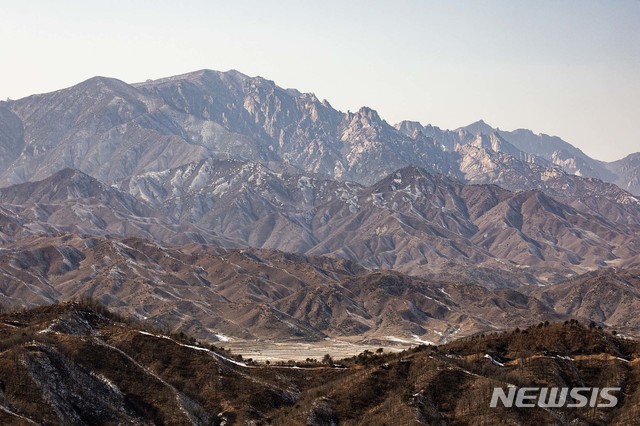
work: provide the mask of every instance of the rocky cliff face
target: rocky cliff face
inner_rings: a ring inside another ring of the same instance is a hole
[[[640,194],[640,153],[634,153],[620,160],[608,164],[607,166],[617,177],[614,182],[621,188],[634,194]]]
[[[0,184],[5,185],[44,178],[65,167],[78,169],[109,184],[134,174],[149,171],[161,171],[208,158],[250,160],[273,166],[289,167],[335,179],[370,184],[399,168],[410,165],[471,182],[498,183],[510,189],[540,189],[545,187],[539,175],[554,165],[568,174],[617,182],[620,176],[616,168],[594,160],[561,139],[522,130],[504,132],[480,122],[452,131],[405,121],[392,127],[370,108],[362,108],[356,112],[341,113],[314,95],[278,87],[275,83],[260,77],[249,77],[236,71],[222,72],[205,70],[179,76],[133,85],[109,78],[97,77],[61,91],[0,103],[0,147],[3,151],[4,171],[0,175]]]

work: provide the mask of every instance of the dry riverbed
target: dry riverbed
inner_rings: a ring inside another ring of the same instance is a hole
[[[269,360],[270,362],[303,361],[308,358],[321,360],[325,354],[328,354],[335,360],[351,357],[367,350],[374,352],[382,347],[385,352],[398,352],[413,346],[408,344],[380,345],[365,344],[331,339],[317,342],[300,342],[292,341],[280,342],[260,340],[231,340],[227,342],[218,342],[218,346],[231,349],[234,354],[240,354],[246,359],[250,358],[256,361],[263,362]]]

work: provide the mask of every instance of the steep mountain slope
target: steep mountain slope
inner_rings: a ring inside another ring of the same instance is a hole
[[[617,178],[614,183],[625,190],[636,195],[640,195],[640,153],[634,153],[620,160],[613,162],[607,164],[607,168],[617,175]]]
[[[24,147],[24,131],[22,123],[19,117],[14,114],[9,110],[0,106],[0,170],[7,170],[13,162],[19,157]]]
[[[205,70],[187,75],[135,85],[148,96],[161,97],[172,109],[220,124],[235,134],[248,136],[252,143],[239,145],[216,143],[215,151],[234,157],[256,161],[282,161],[311,173],[318,173],[344,180],[354,180],[366,183],[380,178],[392,170],[416,161],[422,166],[440,170],[440,165],[432,163],[431,153],[439,151],[430,140],[420,139],[417,144],[400,133],[380,118],[376,111],[365,107],[354,113],[343,113],[333,109],[327,101],[320,101],[312,94],[302,94],[294,90],[286,90],[276,86],[274,82],[259,77],[251,78],[234,71],[222,73]],[[247,146],[256,146],[249,151]]]
[[[2,182],[15,183],[44,178],[66,167],[79,169],[107,183],[147,167],[160,168],[171,166],[176,161],[189,161],[203,151],[202,147],[190,144],[175,134],[170,123],[164,122],[158,110],[162,105],[140,94],[136,89],[118,80],[101,77],[96,77],[70,88],[51,93],[33,96],[4,104],[22,121],[24,129],[22,154],[2,174]],[[149,115],[156,118],[151,124]]]
[[[261,164],[234,160],[206,160],[163,172],[137,175],[120,183],[120,188],[150,203],[165,215],[179,223],[193,223],[201,229],[208,229],[235,240],[244,245],[272,248],[291,252],[304,253],[318,243],[309,224],[310,217],[317,207],[333,197],[344,199],[350,198],[362,188],[354,183],[332,181],[307,175],[292,175],[274,172]]]
[[[260,164],[233,160],[206,160],[162,172],[152,172],[128,178],[119,184],[120,190],[104,185],[82,173],[66,170],[43,181],[18,185],[0,190],[0,204],[8,215],[0,229],[6,240],[31,235],[50,235],[65,231],[89,235],[139,236],[163,243],[182,244],[189,242],[208,243],[228,247],[258,247],[312,255],[329,255],[358,262],[367,267],[390,269],[421,276],[457,266],[485,267],[507,272],[517,280],[512,285],[530,282],[553,282],[606,265],[637,266],[640,253],[639,233],[640,201],[611,184],[621,196],[621,203],[593,197],[583,202],[572,197],[565,197],[575,208],[538,191],[510,192],[493,185],[464,185],[442,175],[434,175],[414,167],[403,168],[369,187],[299,174],[277,173]],[[583,185],[580,190],[587,193],[590,188]]]
[[[37,305],[90,297],[131,318],[143,318],[158,327],[187,332],[199,338],[214,342],[230,335],[235,339],[297,339],[316,341],[326,338],[356,340],[362,342],[393,342],[446,341],[454,337],[548,320],[566,319],[571,316],[600,319],[584,305],[581,309],[583,276],[557,286],[510,288],[489,288],[459,279],[443,280],[412,277],[389,271],[369,270],[347,260],[322,257],[306,257],[265,250],[227,250],[197,245],[169,248],[134,238],[121,240],[88,238],[66,235],[58,237],[37,237],[6,245],[0,252],[0,304],[13,307]],[[627,293],[625,305],[615,306],[618,299],[609,297],[607,284],[594,289],[592,297],[604,304],[601,310],[617,314],[602,317],[602,323],[627,335],[638,335],[640,331],[632,321],[639,294]],[[639,280],[637,271],[630,271],[626,282],[637,287]],[[605,283],[617,283],[616,273],[611,271],[600,278]]]
[[[108,184],[135,174],[162,171],[200,160],[233,158],[263,163],[271,168],[294,169],[335,179],[371,184],[397,169],[411,165],[473,183],[497,183],[511,190],[545,189],[543,174],[553,166],[564,169],[568,181],[579,179],[569,173],[617,182],[620,177],[610,172],[603,163],[594,160],[560,139],[523,131],[502,132],[481,122],[451,132],[413,122],[403,122],[393,128],[372,109],[364,107],[356,112],[341,113],[314,95],[278,87],[274,82],[260,77],[249,77],[236,71],[222,72],[204,70],[183,75],[132,85],[104,77],[96,77],[67,89],[8,102],[0,102],[0,149],[5,163],[0,174],[0,186],[44,178],[65,167],[78,169]]]
[[[505,421],[526,425],[546,424],[628,425],[637,419],[639,394],[637,390],[639,345],[636,341],[620,339],[595,328],[587,328],[576,323],[540,325],[516,332],[490,335],[457,341],[440,347],[424,346],[398,354],[377,354],[365,352],[332,366],[311,362],[301,365],[258,365],[239,361],[230,354],[213,346],[206,346],[184,336],[162,334],[137,323],[128,322],[94,305],[73,303],[0,316],[0,384],[0,421],[4,424],[30,424],[34,423],[83,425],[96,423],[163,424],[350,425],[389,424],[492,424]],[[618,387],[616,407],[550,408],[489,408],[493,387],[507,388],[512,386],[603,387]]]
[[[152,238],[168,242],[181,243],[196,240],[219,244],[231,244],[223,238],[217,237],[214,231],[197,229],[187,224],[178,224],[155,211],[147,203],[117,189],[106,185],[79,171],[70,169],[64,169],[41,181],[24,183],[5,188],[0,188],[0,204],[4,221],[0,222],[0,232],[5,235],[4,240],[14,240],[33,235],[69,232],[85,235],[124,235]]]
[[[551,163],[561,167],[567,173],[580,176],[596,178],[610,182],[615,179],[615,175],[610,172],[605,163],[592,159],[579,149],[558,137],[544,134],[535,134],[527,129],[519,129],[512,131],[506,131],[493,128],[481,120],[457,130],[462,129],[473,134],[481,133],[487,135],[496,133],[508,141],[520,151],[543,158]]]
[[[345,217],[354,235],[344,235],[349,228],[338,222],[344,239],[336,241],[336,248],[353,251],[357,243],[362,241],[362,247],[376,247],[373,242],[378,241],[384,245],[375,253],[378,260],[386,250],[395,258],[379,265],[397,267],[425,259],[429,261],[462,258],[481,265],[486,258],[503,259],[533,268],[541,265],[548,273],[554,269],[554,263],[559,260],[564,266],[590,263],[594,266],[606,260],[623,259],[630,262],[633,257],[627,250],[635,251],[637,247],[637,234],[634,228],[623,230],[601,218],[584,213],[562,204],[538,192],[509,193],[490,186],[461,185],[448,179],[426,174],[418,169],[407,168],[400,171],[371,188],[357,200],[359,208],[356,214],[337,213],[333,216]],[[402,249],[411,248],[412,240],[423,255],[409,255]],[[505,249],[507,234],[511,243],[518,245]],[[617,245],[626,240],[631,244]]]
[[[637,270],[603,270],[592,272],[565,283],[561,283],[544,289],[536,289],[532,294],[549,303],[557,311],[563,314],[578,317],[588,317],[595,321],[605,323],[626,324],[635,330],[640,331],[640,327],[636,326],[636,316],[630,312],[637,312],[640,292],[640,277]]]
[[[308,389],[304,379],[311,377],[318,383],[335,380],[346,372],[323,368],[300,372],[290,368],[253,368],[235,360],[218,348],[197,346],[187,338],[154,335],[146,328],[128,323],[99,308],[73,303],[1,317],[2,350],[0,354],[0,378],[3,385],[0,401],[0,420],[4,424],[22,424],[33,423],[82,425],[99,423],[130,424],[243,424],[248,421],[263,423],[267,413],[292,406],[299,397],[300,389]]]
[[[496,184],[513,191],[530,190],[541,190],[578,209],[607,219],[613,222],[623,224],[640,224],[640,207],[637,197],[613,184],[604,182],[598,179],[573,175],[562,169],[564,166],[555,164],[553,159],[548,160],[534,153],[526,153],[519,150],[502,137],[504,133],[492,129],[486,123],[482,122],[470,126],[470,130],[485,130],[493,133],[477,133],[474,138],[464,127],[455,132],[432,132],[437,137],[446,142],[451,142],[452,138],[460,137],[461,142],[454,142],[450,148],[442,144],[443,149],[452,149],[454,154],[458,180],[475,183],[488,184]],[[419,123],[401,124],[397,127],[406,131],[421,132]],[[630,171],[629,179],[633,179]]]
[[[224,73],[206,70],[180,76],[131,86],[117,80],[100,77],[91,79],[68,89],[1,104],[21,119],[25,130],[22,154],[0,177],[5,184],[43,178],[64,167],[76,168],[108,183],[145,170],[158,171],[207,158],[237,158],[263,162],[283,162],[313,173],[372,182],[393,169],[418,159],[425,168],[429,165],[427,158],[432,148],[425,139],[420,147],[383,121],[375,111],[365,108],[353,114],[336,111],[326,101],[320,102],[314,95],[281,89],[272,82],[259,77],[251,78],[235,71]],[[2,143],[17,151],[21,145],[10,140]],[[364,168],[365,161],[370,161],[369,167]]]
[[[2,290],[0,299],[4,305],[27,306],[85,297],[92,297],[130,317],[147,318],[155,324],[189,332],[201,338],[217,341],[219,334],[241,338],[312,339],[347,336],[363,339],[387,340],[387,336],[412,341],[419,336],[437,341],[454,334],[467,334],[502,325],[506,319],[517,324],[557,317],[548,307],[510,290],[491,291],[478,285],[422,280],[390,272],[368,271],[356,264],[342,260],[303,257],[268,251],[224,250],[201,246],[188,246],[170,249],[141,240],[98,240],[66,236],[55,238],[37,238],[10,245],[0,253]],[[487,304],[488,299],[501,302]]]
[[[637,234],[640,204],[636,198],[620,190],[621,202],[617,203],[605,198],[582,202],[570,196],[565,199],[583,209],[575,209],[538,192],[513,193],[491,185],[464,185],[440,175],[432,175],[418,168],[405,168],[368,187],[296,175],[278,174],[253,163],[207,161],[164,172],[136,176],[121,183],[121,189],[146,199],[151,199],[172,218],[182,223],[191,222],[204,229],[208,228],[241,244],[318,255],[329,254],[350,259],[374,268],[389,268],[415,274],[448,268],[450,263],[482,265],[508,270],[524,264],[533,271],[540,266],[548,277],[560,276],[602,266],[609,260],[632,266],[639,252]],[[560,186],[550,175],[549,186]],[[580,190],[586,194],[590,188],[581,186]],[[508,237],[512,243],[504,245]]]
[[[11,211],[1,206],[0,207],[0,243],[6,243],[14,239],[17,234],[24,230],[23,222],[18,215]]]

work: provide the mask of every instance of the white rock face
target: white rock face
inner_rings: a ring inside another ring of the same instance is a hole
[[[132,85],[114,79],[96,77],[67,89],[8,102],[0,102],[0,186],[45,178],[66,167],[80,170],[109,184],[136,174],[162,171],[202,160],[235,158],[268,164],[270,168],[321,174],[330,178],[370,184],[399,168],[410,165],[471,182],[497,183],[511,190],[545,189],[539,169],[556,165],[569,174],[598,178],[625,185],[625,189],[636,191],[637,179],[622,177],[629,174],[624,167],[608,166],[589,157],[561,139],[524,130],[509,132],[494,129],[482,121],[453,131],[406,121],[392,127],[370,108],[362,108],[354,113],[337,111],[326,101],[320,101],[315,95],[282,88],[261,77],[249,77],[236,71],[222,72],[205,70],[179,76]]]
[[[640,153],[636,153],[628,156],[623,159],[607,164],[608,169],[612,172],[616,174],[617,178],[614,183],[615,183],[621,188],[633,194],[640,195]]]

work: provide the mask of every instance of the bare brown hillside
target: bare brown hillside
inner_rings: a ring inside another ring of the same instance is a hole
[[[439,347],[425,345],[397,354],[369,352],[330,364],[313,361],[297,365],[256,364],[241,360],[227,352],[183,335],[169,335],[135,322],[126,321],[92,302],[62,304],[0,315],[0,423],[5,424],[196,424],[315,425],[452,424],[539,424],[630,425],[637,419],[640,396],[638,392],[640,346],[636,341],[618,338],[595,327],[576,322],[541,324],[516,331],[464,338]],[[488,407],[492,388],[512,386],[605,386],[622,388],[616,408],[557,409]]]
[[[572,279],[558,285],[488,288],[468,281],[453,270],[443,279],[415,277],[388,270],[372,270],[343,259],[294,255],[271,250],[249,249],[225,249],[195,244],[167,247],[138,238],[123,239],[83,237],[65,234],[57,237],[31,237],[5,246],[0,252],[0,303],[8,307],[27,307],[92,297],[127,318],[145,320],[161,328],[185,332],[207,341],[261,339],[276,341],[293,340],[309,341],[344,340],[366,344],[418,344],[422,342],[440,343],[481,332],[509,329],[543,321],[562,321],[573,318],[591,321],[626,335],[635,336],[640,334],[635,318],[640,292],[640,272],[633,270],[606,270]]]

